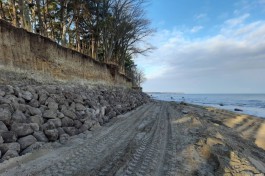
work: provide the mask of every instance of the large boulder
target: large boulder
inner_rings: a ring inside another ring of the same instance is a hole
[[[63,127],[63,129],[68,135],[72,136],[78,134],[78,132],[76,128],[74,127]]]
[[[49,102],[48,104],[48,108],[51,110],[57,110],[58,108],[58,104],[55,102]]]
[[[11,131],[5,131],[7,132],[2,132],[2,134],[1,135],[5,143],[10,143],[18,141],[17,140],[17,136],[15,132]]]
[[[37,140],[37,141],[42,142],[48,142],[48,139],[42,131],[37,131],[39,132],[34,132],[33,135]]]
[[[40,129],[39,124],[35,123],[29,123],[29,124],[33,131],[39,131]]]
[[[62,126],[65,127],[73,126],[74,125],[74,121],[71,119],[67,117],[64,117],[62,120]]]
[[[50,123],[55,124],[53,125],[57,128],[62,126],[62,122],[61,119],[55,118],[57,119],[49,119],[47,123]]]
[[[20,144],[16,142],[12,142],[14,143],[6,143],[0,144],[0,149],[2,153],[3,154],[7,152],[9,150],[14,150],[18,152],[20,151]]]
[[[19,139],[18,140],[19,145],[20,143],[21,149],[22,150],[23,150],[29,146],[35,143],[36,141],[37,143],[37,140],[34,136],[30,135],[27,136]]]
[[[8,129],[5,124],[1,121],[0,122],[0,135],[3,131],[4,132],[8,131]]]
[[[40,115],[41,117],[42,113],[41,110],[38,108],[33,107],[29,106],[27,106],[28,111],[31,116]]]
[[[31,128],[30,124],[24,123],[13,123],[11,127],[11,130],[15,132],[16,133],[18,137],[22,137],[33,133],[33,129]]]
[[[12,115],[12,121],[14,122],[21,123],[25,123],[27,119],[26,118],[26,117],[22,111],[18,110],[16,110]]]
[[[76,103],[75,108],[77,111],[82,111],[86,110],[86,107],[80,103]]]
[[[29,117],[30,121],[30,122],[35,123],[37,123],[40,127],[44,122],[44,121],[42,117],[43,116],[37,115],[33,116],[31,116]]]
[[[14,150],[9,150],[3,155],[2,160],[7,160],[11,158],[13,158],[19,156],[18,152]]]
[[[74,120],[78,118],[77,117],[76,115],[73,111],[66,109],[62,109],[62,111],[61,111],[65,116],[70,118]]]
[[[59,141],[61,144],[65,144],[69,139],[70,136],[67,134],[63,134],[59,136]]]
[[[44,132],[46,136],[49,140],[50,141],[56,141],[58,138],[58,130],[57,129],[54,129],[50,130],[45,130]]]
[[[33,97],[32,93],[28,92],[30,91],[26,91],[22,93],[22,98],[23,98],[27,101],[33,100],[32,99]]]
[[[55,109],[51,109],[44,111],[43,116],[43,117],[49,119],[53,119],[57,118],[57,110]]]
[[[33,151],[41,148],[45,143],[43,142],[35,142],[35,143],[31,145],[22,151],[20,154],[23,155],[27,153],[29,153]]]
[[[11,119],[11,113],[8,109],[0,108],[0,121],[4,122],[5,124],[9,124]]]

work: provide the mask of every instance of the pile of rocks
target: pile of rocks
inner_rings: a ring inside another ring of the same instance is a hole
[[[0,86],[0,157],[2,161],[14,157],[18,156],[38,148],[44,143],[56,141],[63,143],[71,136],[86,132],[96,126],[100,126],[109,121],[113,117],[131,110],[149,101],[149,97],[145,94],[141,92],[122,88],[107,88],[105,87],[90,89],[83,87],[76,87],[53,85],[43,86]]]

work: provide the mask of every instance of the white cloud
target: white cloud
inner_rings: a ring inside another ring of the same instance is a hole
[[[151,43],[155,44],[158,49],[146,58],[142,57],[136,59],[137,64],[145,68],[148,79],[144,86],[144,90],[149,91],[170,91],[195,92],[221,93],[260,92],[264,92],[265,84],[261,75],[265,75],[265,21],[258,21],[246,24],[245,21],[249,16],[249,14],[245,14],[240,17],[228,20],[219,28],[219,32],[215,35],[207,38],[199,38],[191,40],[186,37],[185,33],[176,30],[172,31],[166,30],[160,32],[153,38]]]
[[[226,22],[225,20],[225,24],[229,25],[230,26],[236,26],[243,23],[243,22],[251,15],[247,13],[239,17],[227,20]]]
[[[205,13],[200,13],[202,14],[198,14],[193,17],[197,20],[199,20],[207,17],[207,14]]]
[[[195,26],[189,31],[192,33],[196,33],[203,29],[203,26]]]

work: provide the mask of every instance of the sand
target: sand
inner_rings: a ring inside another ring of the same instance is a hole
[[[265,120],[260,118],[242,114],[238,114],[224,110],[213,108],[187,104],[179,104],[172,102],[163,102],[157,101],[142,106],[128,113],[119,116],[106,125],[87,133],[74,137],[64,145],[60,145],[55,143],[47,147],[26,155],[12,159],[0,164],[0,175],[6,175],[83,175],[162,175],[256,175],[262,176],[265,171]]]

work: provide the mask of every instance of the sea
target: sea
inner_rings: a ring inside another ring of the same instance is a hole
[[[150,92],[146,94],[148,94],[154,99],[158,100],[169,101],[181,102],[182,101],[192,104],[214,107],[216,108],[223,109],[236,112],[237,111],[233,111],[237,108],[243,111],[237,113],[241,113],[255,116],[265,118],[265,94],[189,94],[167,93],[160,93],[154,92],[152,93]]]

